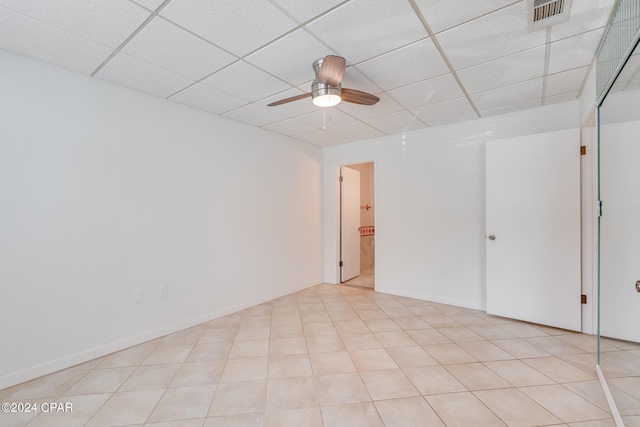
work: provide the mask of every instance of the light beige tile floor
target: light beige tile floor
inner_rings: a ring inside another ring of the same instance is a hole
[[[0,426],[173,426],[192,427],[235,426],[541,426],[610,427],[614,425],[595,373],[595,337],[501,318],[478,311],[378,293],[370,290],[346,286],[320,285],[246,310],[1,391],[0,400],[12,402],[66,402],[73,404],[73,413],[0,414]],[[621,413],[627,425],[640,426],[640,382],[633,375],[633,357],[640,359],[638,348],[609,340],[606,344],[605,366],[612,372],[611,391],[622,402]]]
[[[612,395],[625,426],[632,427],[640,427],[640,415],[638,415],[637,403],[640,399],[640,357],[640,344],[607,338],[603,338],[601,342],[601,356],[600,365]]]
[[[374,290],[375,286],[375,268],[371,268],[367,269],[361,270],[360,275],[344,283],[347,285],[366,288]]]

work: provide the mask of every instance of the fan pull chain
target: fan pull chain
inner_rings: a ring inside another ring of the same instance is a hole
[[[323,130],[326,130],[326,109],[323,109]]]

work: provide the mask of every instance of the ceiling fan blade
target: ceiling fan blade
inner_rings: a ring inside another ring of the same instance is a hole
[[[352,89],[342,88],[341,95],[343,101],[357,104],[366,105],[373,105],[377,103],[380,99],[376,96],[362,91]]]
[[[271,107],[272,106],[276,106],[303,99],[309,97],[313,96],[312,95],[311,93],[306,93],[304,94],[298,95],[273,102],[267,105],[267,106]]]
[[[342,57],[331,55],[327,55],[323,60],[318,73],[318,81],[335,87],[339,85],[342,80],[345,70],[346,64],[346,60]]]

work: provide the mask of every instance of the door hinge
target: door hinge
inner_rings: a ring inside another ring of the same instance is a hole
[[[583,294],[582,296],[581,294],[581,304],[587,304],[587,296]]]
[[[343,267],[343,261],[340,261],[339,263],[339,267]]]
[[[598,210],[597,215],[598,217],[602,217],[603,215],[603,203],[600,199],[597,203],[597,208]]]
[[[586,155],[587,151],[587,147],[585,146],[580,146],[580,155]]]
[[[339,178],[339,182],[343,182],[343,176],[340,176]]]

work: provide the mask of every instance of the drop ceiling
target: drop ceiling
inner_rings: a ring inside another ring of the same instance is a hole
[[[615,0],[572,0],[568,22],[530,32],[527,0],[133,0],[0,0],[0,48],[27,56],[321,146],[327,146],[577,99],[580,95]],[[342,86],[377,94],[381,100],[375,107],[343,103],[323,111],[308,99],[276,107],[265,106],[272,101],[310,91],[313,61],[329,54],[345,57],[348,65]]]

